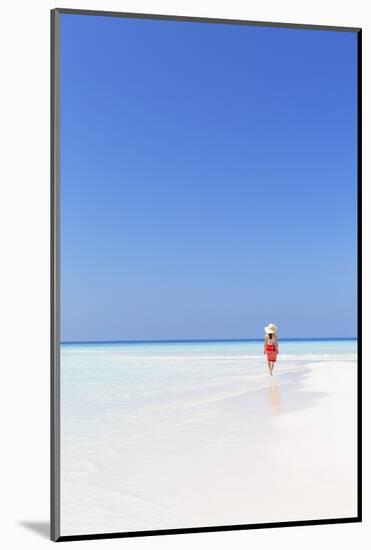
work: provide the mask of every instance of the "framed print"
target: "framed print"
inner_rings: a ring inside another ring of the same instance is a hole
[[[51,454],[51,513],[53,541],[305,525],[361,521],[361,243],[361,29],[171,16],[56,9],[51,14],[52,37],[51,182],[52,209]]]

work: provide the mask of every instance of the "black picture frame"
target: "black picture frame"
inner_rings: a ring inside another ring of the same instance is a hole
[[[50,138],[51,184],[50,194],[51,200],[50,270],[51,274],[50,285],[51,290],[50,375],[50,429],[51,451],[50,457],[51,485],[50,517],[51,531],[51,541],[65,541],[150,536],[161,535],[241,530],[331,524],[353,523],[362,521],[362,28],[343,27],[309,24],[299,24],[183,16],[56,8],[51,11],[51,134]],[[326,31],[352,32],[357,34],[357,345],[358,374],[357,379],[357,515],[353,517],[342,517],[329,519],[294,521],[270,523],[227,525],[186,528],[150,530],[61,536],[60,531],[60,360],[60,209],[60,21],[60,14],[144,19],[254,26],[289,28]]]

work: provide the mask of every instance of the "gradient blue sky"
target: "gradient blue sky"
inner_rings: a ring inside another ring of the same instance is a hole
[[[354,336],[356,332],[356,105],[357,33],[102,17],[62,14],[61,19],[61,313],[62,340],[190,339],[195,338],[260,338],[265,323],[276,322],[282,337]]]

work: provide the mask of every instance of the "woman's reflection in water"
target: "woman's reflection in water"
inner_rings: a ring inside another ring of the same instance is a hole
[[[279,390],[275,380],[271,380],[270,387],[270,392],[271,412],[274,414],[278,414],[281,410],[281,404]]]

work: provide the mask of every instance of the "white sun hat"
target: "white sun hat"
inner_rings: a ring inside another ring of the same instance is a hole
[[[277,326],[275,324],[271,323],[269,323],[264,329],[266,334],[276,334],[277,332]]]

